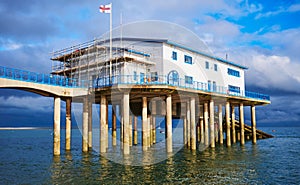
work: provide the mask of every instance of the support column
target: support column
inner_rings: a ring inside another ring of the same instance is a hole
[[[204,103],[204,142],[205,146],[208,146],[209,144],[209,132],[207,131],[209,131],[208,127],[209,129],[208,122],[208,103]]]
[[[90,148],[91,150],[92,146],[92,112],[93,102],[92,104],[91,100],[89,100],[88,105],[88,148]]]
[[[66,101],[66,133],[65,138],[66,136],[65,140],[66,140],[65,146],[65,150],[69,151],[70,149],[71,151],[71,98],[67,98]]]
[[[167,152],[170,153],[172,152],[172,99],[171,95],[168,95],[166,98],[166,127],[167,131],[166,132],[167,136],[166,141],[167,146],[166,149],[167,147]]]
[[[226,102],[225,110],[226,116],[226,136],[227,146],[231,146],[231,142],[230,127],[230,103],[228,102]]]
[[[117,122],[116,117],[116,106],[113,106],[112,109],[112,141],[113,139],[112,144],[114,146],[116,146],[117,131],[117,127],[116,122]]]
[[[256,116],[255,107],[253,104],[251,107],[251,119],[252,135],[252,143],[255,144],[256,144]]]
[[[157,115],[156,108],[156,101],[152,101],[152,141],[154,145],[156,142],[156,113]]]
[[[211,148],[215,148],[215,124],[214,119],[215,121],[214,116],[214,101],[212,100],[210,100],[210,112],[209,110],[210,114],[210,136]]]
[[[239,109],[239,113],[240,127],[240,144],[243,145],[245,144],[244,127],[244,110],[243,103],[240,103]]]
[[[60,155],[60,110],[61,98],[59,97],[55,97],[54,100],[54,125],[53,148],[53,155],[57,156]]]
[[[195,98],[193,97],[191,97],[190,102],[190,106],[191,118],[190,125],[191,131],[190,129],[191,141],[191,150],[196,150],[196,124],[195,117],[196,119],[195,108]]]
[[[147,143],[147,121],[148,123],[147,116],[147,97],[143,97],[142,100],[142,145],[143,151],[144,151],[148,150]]]
[[[190,107],[190,103],[191,102],[187,101],[186,106],[187,110],[186,108],[187,112],[186,114],[187,118],[187,148],[190,149],[191,145],[191,120]]]
[[[130,111],[129,102],[129,92],[124,92],[123,97],[123,111],[124,127],[124,141],[123,150],[123,154],[126,155],[130,154],[129,141],[129,130],[130,132],[129,125],[129,121],[130,123],[129,116],[129,109]]]
[[[134,116],[134,145],[137,145],[138,143],[138,136],[137,123],[138,121],[137,116]]]
[[[100,151],[101,153],[105,153],[106,151],[106,120],[107,122],[106,115],[107,117],[106,111],[107,111],[106,107],[107,103],[106,104],[107,99],[106,101],[106,96],[102,95],[101,94],[100,111]]]
[[[187,146],[187,116],[184,116],[183,119],[183,136],[184,146]]]
[[[84,97],[83,102],[83,108],[82,125],[82,150],[83,152],[87,152],[88,150],[88,115],[89,117],[88,112],[88,97],[86,97],[88,96]]]
[[[106,137],[105,135],[106,139],[106,145],[107,149],[109,146],[109,142],[108,127],[108,114],[109,110],[108,112],[109,105],[108,107],[108,101],[106,101]]]
[[[222,109],[222,104],[219,104],[218,109],[218,118],[219,122],[218,120],[219,126],[219,143],[222,144],[223,144],[223,139],[224,141],[223,134],[223,124]]]
[[[132,146],[133,142],[132,141],[132,135],[133,137],[132,130],[132,121],[133,123],[132,119],[133,120],[131,115],[130,114],[129,121],[129,146]]]
[[[233,104],[231,107],[231,122],[232,136],[232,143],[236,143],[236,138],[235,123],[235,108]]]
[[[151,127],[151,117],[150,115],[147,119],[147,143],[148,149],[151,145],[151,137],[150,133]]]
[[[200,135],[201,139],[200,137],[200,143],[203,144],[204,144],[205,141],[204,136],[204,114],[203,105],[201,110],[201,105],[199,110],[200,112]]]

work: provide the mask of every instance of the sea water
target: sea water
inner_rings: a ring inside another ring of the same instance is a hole
[[[241,147],[238,142],[230,147],[216,145],[215,149],[207,148],[206,150],[193,152],[183,148],[173,156],[156,164],[140,166],[124,165],[109,160],[101,155],[96,150],[85,154],[81,152],[81,135],[80,131],[76,129],[72,130],[72,148],[71,152],[64,152],[64,131],[62,130],[61,136],[62,140],[60,157],[53,157],[53,129],[7,130],[0,130],[0,184],[300,184],[300,127],[290,128],[276,127],[278,128],[259,128],[275,136],[276,137],[263,140],[258,140],[256,145],[252,145],[251,141],[247,141],[245,146]],[[157,132],[158,139],[162,137],[159,132]]]

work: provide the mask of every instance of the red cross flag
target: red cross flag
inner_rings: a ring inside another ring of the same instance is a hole
[[[110,15],[111,11],[112,6],[111,5],[113,4],[109,4],[107,5],[100,5],[99,10],[101,13],[109,13]]]

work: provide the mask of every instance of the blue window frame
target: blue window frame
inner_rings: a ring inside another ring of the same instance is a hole
[[[240,87],[229,85],[228,88],[230,92],[239,93],[240,93]]]
[[[217,86],[215,81],[213,81],[213,91],[216,92],[217,90]]]
[[[218,65],[216,64],[214,64],[214,71],[218,71]]]
[[[138,72],[134,71],[134,80],[137,80],[137,73]]]
[[[185,76],[185,83],[188,84],[193,84],[193,77],[191,76]]]
[[[235,77],[240,77],[240,72],[236,70],[229,68],[228,69],[228,75],[237,76]]]
[[[207,60],[205,63],[205,68],[208,69],[209,69],[209,62]]]
[[[211,91],[211,82],[212,81],[208,80],[208,90]]]
[[[177,52],[173,51],[172,54],[172,58],[173,60],[177,60]]]
[[[184,57],[184,62],[188,64],[192,64],[192,58],[193,57],[186,55]]]

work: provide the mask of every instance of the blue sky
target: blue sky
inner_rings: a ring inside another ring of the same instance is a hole
[[[298,40],[300,36],[300,1],[267,1],[237,0],[228,1],[222,0],[209,1],[205,0],[188,0],[184,1],[176,0],[145,0],[99,1],[91,0],[87,1],[75,0],[13,0],[0,0],[0,66],[5,66],[47,73],[51,71],[50,51],[59,49],[93,39],[108,31],[109,16],[98,12],[99,4],[113,3],[113,27],[120,26],[120,15],[122,11],[124,24],[136,21],[151,20],[158,20],[167,21],[181,25],[191,30],[204,41],[216,56],[225,58],[226,52],[230,60],[249,67],[246,73],[246,89],[271,95],[272,104],[267,106],[257,108],[258,125],[295,125],[300,126],[300,54],[299,50],[300,44]],[[0,89],[0,126],[23,125],[29,126],[34,125],[51,125],[53,102],[52,98],[47,98],[21,91]]]

